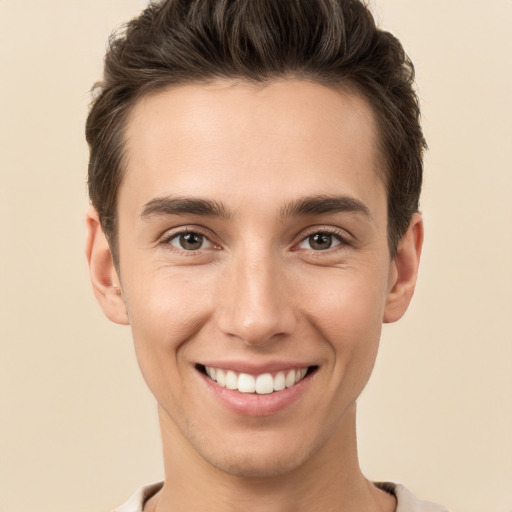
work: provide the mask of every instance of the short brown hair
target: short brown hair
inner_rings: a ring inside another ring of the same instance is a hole
[[[152,3],[110,40],[105,60],[103,81],[94,86],[95,95],[86,124],[86,136],[90,149],[88,182],[90,198],[99,215],[102,227],[110,243],[114,261],[118,263],[116,197],[123,176],[124,132],[127,118],[135,103],[144,95],[180,84],[207,83],[216,79],[239,79],[259,83],[285,78],[314,81],[337,89],[347,88],[363,96],[372,107],[376,117],[380,148],[385,160],[383,169],[388,197],[388,237],[390,252],[394,254],[399,241],[407,229],[412,214],[417,211],[422,181],[423,152],[426,147],[420,124],[420,109],[414,89],[414,67],[399,41],[390,33],[377,28],[373,17],[364,3],[359,0],[168,0]]]

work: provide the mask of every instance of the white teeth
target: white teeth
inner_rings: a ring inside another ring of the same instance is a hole
[[[307,372],[307,368],[303,368],[301,369],[296,370],[295,381],[295,383],[300,382],[298,381],[302,380]]]
[[[286,376],[286,386],[287,388],[293,386],[295,383],[296,382],[295,377],[295,370],[290,370]]]
[[[279,391],[291,387],[304,378],[307,372],[307,368],[292,369],[285,372],[281,371],[277,372],[273,377],[271,373],[266,373],[255,376],[250,374],[242,373],[238,374],[232,370],[226,370],[205,366],[206,374],[221,387],[225,387],[231,390],[237,390],[242,393],[246,393],[269,394],[275,391]]]
[[[241,373],[238,379],[238,391],[245,393],[254,393],[256,389],[255,384],[255,379],[252,375]]]
[[[234,371],[228,370],[225,377],[225,382],[226,388],[233,390],[238,388],[238,378]]]
[[[286,385],[285,376],[284,372],[280,371],[276,375],[274,379],[274,386],[273,386],[275,391],[279,391],[285,389]]]
[[[267,373],[268,374],[263,374],[258,376],[256,380],[255,389],[256,393],[261,394],[268,394],[274,392],[274,381],[271,374]]]
[[[225,387],[225,374],[224,370],[220,369],[216,369],[216,380],[220,387]]]

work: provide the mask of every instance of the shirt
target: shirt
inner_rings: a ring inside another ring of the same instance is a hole
[[[388,482],[378,482],[373,485],[395,496],[397,500],[397,507],[395,512],[449,512],[447,508],[433,502],[421,500],[412,494],[407,488],[400,484]],[[111,512],[143,512],[144,503],[163,487],[163,481],[155,484],[150,485],[139,488],[130,498],[126,503]]]

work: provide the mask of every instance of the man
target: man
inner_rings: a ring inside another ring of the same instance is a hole
[[[418,500],[402,486],[367,482],[358,465],[356,435],[356,401],[372,372],[383,322],[395,322],[405,313],[414,290],[423,237],[422,219],[418,212],[424,143],[413,85],[413,68],[397,39],[376,27],[366,7],[356,0],[237,0],[171,0],[151,5],[112,41],[105,62],[105,72],[86,124],[90,148],[89,187],[92,206],[87,217],[88,232],[87,251],[93,288],[108,319],[131,326],[137,357],[146,382],[157,400],[163,443],[165,482],[140,489],[118,512],[213,511],[442,511],[440,506]]]

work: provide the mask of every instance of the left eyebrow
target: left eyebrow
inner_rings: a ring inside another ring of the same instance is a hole
[[[281,215],[282,219],[297,216],[310,216],[334,213],[357,213],[362,214],[370,219],[372,218],[369,208],[359,200],[350,196],[340,196],[320,195],[301,198],[285,206],[281,210]]]

